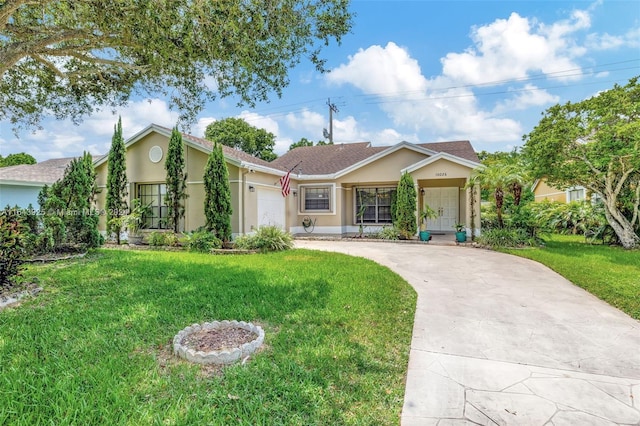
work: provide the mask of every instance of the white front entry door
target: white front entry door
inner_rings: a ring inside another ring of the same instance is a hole
[[[441,188],[425,188],[424,202],[430,206],[438,214],[437,218],[428,220],[427,225],[427,230],[440,231],[454,231],[454,225],[458,222],[459,200],[459,189],[456,187],[445,187]]]
[[[285,227],[285,199],[281,194],[280,190],[272,190],[264,188],[258,188],[257,195],[258,226],[276,226],[282,229]]]

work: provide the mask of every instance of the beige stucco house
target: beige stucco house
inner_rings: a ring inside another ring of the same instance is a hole
[[[467,141],[416,144],[403,142],[387,147],[375,147],[366,142],[296,148],[270,163],[224,145],[223,152],[228,166],[233,205],[232,226],[234,235],[247,233],[263,225],[276,225],[295,234],[343,235],[358,232],[359,224],[358,211],[365,211],[361,218],[369,231],[391,224],[391,198],[401,176],[406,171],[412,175],[418,192],[418,210],[427,202],[438,214],[438,218],[429,221],[428,228],[433,231],[451,232],[455,223],[466,223],[467,233],[471,232],[470,190],[464,189],[472,170],[480,165],[471,144]],[[130,198],[140,198],[144,204],[151,204],[153,213],[147,222],[149,229],[163,229],[167,211],[163,201],[165,190],[165,160],[171,129],[151,124],[126,142],[126,164]],[[193,230],[205,224],[203,172],[213,145],[207,140],[183,134],[187,179],[186,216],[182,225],[183,230]],[[106,195],[107,155],[96,161],[97,183],[102,190],[98,195],[98,208],[104,208]],[[283,198],[279,179],[290,170],[291,190],[289,196]],[[480,218],[479,203],[476,203],[476,218]],[[105,229],[104,216],[99,227]]]
[[[545,200],[566,203],[574,201],[581,201],[587,199],[587,192],[585,188],[581,186],[576,186],[568,188],[564,191],[549,185],[544,177],[543,179],[537,179],[532,186],[532,190],[534,193],[534,199],[537,203]]]

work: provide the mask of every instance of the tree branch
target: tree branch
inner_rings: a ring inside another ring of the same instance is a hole
[[[47,67],[53,71],[59,77],[63,79],[67,76],[62,72],[51,62],[47,60],[41,56],[36,54],[35,54],[31,56],[38,62],[39,62]]]
[[[0,6],[0,32],[2,32],[7,26],[10,18],[16,10],[25,5],[36,5],[42,3],[42,2],[30,0],[6,0],[2,6]]]
[[[0,75],[13,66],[22,58],[36,54],[47,54],[46,48],[51,45],[77,39],[82,39],[91,38],[92,35],[83,30],[67,30],[55,35],[39,39],[22,42],[16,42],[8,44],[4,49],[0,51]]]

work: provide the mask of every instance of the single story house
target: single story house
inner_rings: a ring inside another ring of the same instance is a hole
[[[295,234],[345,235],[358,232],[360,220],[372,231],[391,224],[391,200],[401,176],[405,171],[412,175],[418,192],[417,211],[426,203],[438,213],[438,217],[429,221],[428,228],[433,231],[453,231],[456,223],[466,224],[468,233],[471,221],[470,192],[465,186],[473,169],[481,165],[469,141],[418,143],[401,142],[393,146],[375,147],[367,142],[295,148],[270,163],[224,145],[223,152],[228,167],[233,209],[232,228],[234,235],[247,233],[263,225],[276,225]],[[171,129],[152,124],[126,141],[126,170],[129,184],[129,196],[151,205],[152,213],[146,223],[151,230],[166,227],[167,208],[164,202],[166,173],[164,165]],[[205,224],[203,173],[213,143],[205,139],[183,134],[187,187],[186,212],[182,229],[193,230]],[[105,209],[108,154],[95,161],[99,191],[97,199],[98,208]],[[286,197],[282,195],[280,179],[289,172],[291,193]],[[475,206],[476,227],[479,232],[479,202]],[[104,215],[100,222],[101,231],[105,229]],[[479,188],[476,193],[479,200]]]
[[[577,186],[571,187],[565,190],[561,190],[549,185],[544,177],[543,179],[537,179],[532,186],[532,190],[534,193],[534,201],[539,202],[546,200],[567,203],[574,201],[579,201],[587,199],[587,190],[582,186]]]
[[[68,158],[52,159],[31,165],[20,165],[4,167],[0,168],[0,208],[4,208],[8,205],[14,207],[26,208],[31,204],[36,211],[39,207],[38,200],[38,196],[42,188],[46,185],[50,186],[55,182],[63,177],[66,168],[73,158]]]

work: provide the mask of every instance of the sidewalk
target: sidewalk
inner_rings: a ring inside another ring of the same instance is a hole
[[[403,244],[400,251],[397,243],[296,240],[296,247],[340,252],[368,258],[388,267],[404,277],[417,291],[418,295],[402,419],[403,426],[456,425],[640,425],[640,323],[576,286],[542,265],[525,259],[481,249],[448,245],[447,235],[428,244]]]

